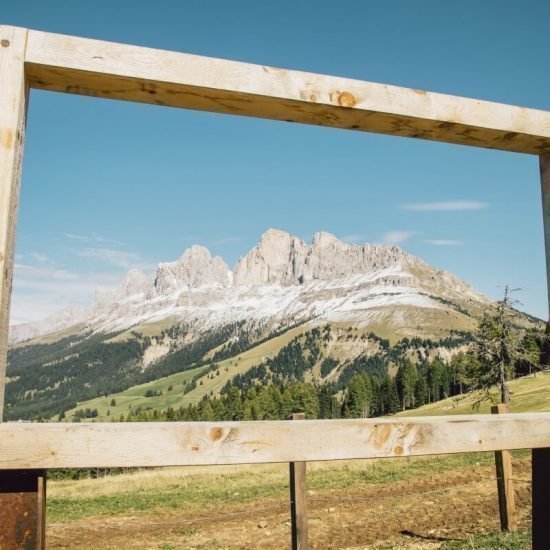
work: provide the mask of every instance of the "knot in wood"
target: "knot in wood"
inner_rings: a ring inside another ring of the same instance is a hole
[[[10,42],[10,41],[6,39],[2,39],[0,42],[1,46],[4,47],[9,47],[11,43]]]
[[[354,96],[351,92],[346,91],[339,93],[337,100],[339,105],[345,107],[354,107],[356,103],[356,100]]]
[[[213,441],[217,441],[221,439],[223,435],[223,428],[219,427],[215,428],[213,428],[210,433],[210,439]]]

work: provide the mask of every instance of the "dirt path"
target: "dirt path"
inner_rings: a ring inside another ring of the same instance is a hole
[[[467,471],[447,472],[440,475],[374,486],[366,490],[326,491],[309,494],[309,525],[310,545],[312,549],[406,548],[438,548],[442,541],[465,538],[468,534],[493,532],[499,529],[496,487],[493,468],[477,467]],[[207,511],[203,516],[186,517],[184,509],[168,516],[95,518],[47,526],[48,549],[163,549],[281,549],[290,547],[290,530],[288,502],[279,499],[265,501]],[[527,525],[530,517],[530,459],[514,460],[514,477],[516,481],[516,503],[521,524]]]

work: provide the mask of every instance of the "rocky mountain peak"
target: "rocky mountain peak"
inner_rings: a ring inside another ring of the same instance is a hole
[[[226,263],[219,257],[213,257],[208,249],[199,245],[193,245],[184,252],[180,259],[175,262],[163,263],[159,264],[153,279],[153,284],[148,296],[168,294],[172,292],[192,289],[207,285],[226,287],[231,283],[231,273]]]
[[[279,284],[284,285],[301,284],[314,280],[326,280],[344,277],[361,273],[366,273],[396,265],[409,256],[398,247],[393,245],[359,245],[345,243],[329,232],[319,232],[314,235],[311,246],[284,231],[270,228],[262,237],[259,243],[236,264],[234,281],[236,285]]]
[[[308,250],[306,243],[284,231],[269,228],[262,236],[259,243],[247,254],[237,262],[234,272],[234,285],[280,284],[285,285],[297,283],[302,273],[303,264]]]
[[[123,297],[141,293],[145,291],[146,287],[149,283],[149,278],[140,269],[134,268],[129,270],[119,286],[116,293]]]

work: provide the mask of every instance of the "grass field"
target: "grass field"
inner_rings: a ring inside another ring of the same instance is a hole
[[[284,464],[270,465],[219,466],[153,469],[95,479],[51,481],[48,486],[48,517],[53,522],[65,519],[80,519],[90,516],[108,516],[129,512],[133,514],[150,513],[162,514],[169,510],[183,508],[189,512],[209,510],[222,500],[227,505],[250,502],[260,499],[285,496],[288,489],[288,466]],[[308,463],[308,488],[313,491],[325,491],[357,489],[363,486],[401,481],[436,475],[451,470],[465,469],[475,466],[491,466],[494,462],[491,452],[425,458]],[[517,452],[516,457],[526,456],[526,452]]]
[[[119,420],[121,414],[126,416],[130,410],[138,407],[164,409],[171,406],[178,407],[182,404],[188,404],[192,401],[186,396],[182,394],[184,386],[197,374],[203,371],[207,367],[201,367],[179,373],[147,383],[136,386],[115,394],[90,400],[80,403],[77,407],[66,412],[66,420],[71,421],[75,410],[85,408],[98,409],[97,421]],[[154,391],[163,393],[154,397],[144,397],[148,389]],[[115,399],[116,405],[111,407],[112,399]]]
[[[510,386],[512,400],[511,407],[511,412],[550,412],[550,371],[524,377],[511,381]],[[447,399],[398,414],[402,416],[415,416],[471,414],[475,412],[486,413],[490,412],[491,403],[485,402],[477,409],[473,409],[473,405],[479,397],[480,393],[473,393]]]
[[[48,481],[47,513],[49,548],[94,548],[109,549],[127,545],[132,548],[177,549],[266,548],[271,549],[288,547],[288,464],[224,466],[151,469],[93,479]],[[493,453],[476,453],[410,459],[374,460],[308,463],[307,480],[311,545],[312,549],[329,548],[526,548],[530,492],[525,484],[518,486],[518,511],[523,532],[510,536],[498,536],[498,519]],[[530,476],[528,452],[514,452],[514,461],[518,483]],[[267,522],[269,529],[260,532],[258,522]]]

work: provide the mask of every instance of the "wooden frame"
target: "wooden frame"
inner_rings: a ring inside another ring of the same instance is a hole
[[[543,158],[550,156],[550,112],[337,77],[287,70],[264,66],[49,33],[0,25],[0,370],[0,422],[2,417],[6,363],[9,308],[13,270],[13,247],[28,88],[38,89],[287,121],[410,137],[539,155]]]
[[[343,78],[315,74],[48,33],[8,26],[0,26],[0,423],[3,409],[10,299],[13,270],[14,239],[29,88],[123,100],[417,138],[537,155],[540,159],[547,267],[550,274],[550,112]],[[0,424],[0,469],[13,472],[56,467],[154,466],[188,464],[226,464],[387,457],[524,448],[534,448],[533,485],[543,485],[550,459],[550,413],[511,415],[332,421],[152,424]],[[550,529],[544,519],[550,504],[549,491],[534,491],[534,547],[543,548],[550,537]],[[43,547],[43,537],[37,532],[36,538]]]
[[[13,271],[13,249],[28,88],[38,89],[256,117],[433,140],[538,155],[543,159],[550,159],[550,112],[337,77],[287,70],[264,66],[49,33],[0,25],[0,422],[3,409],[10,296]],[[546,188],[550,188],[548,162],[541,159],[541,169]],[[545,219],[547,223],[549,194],[543,193]]]

